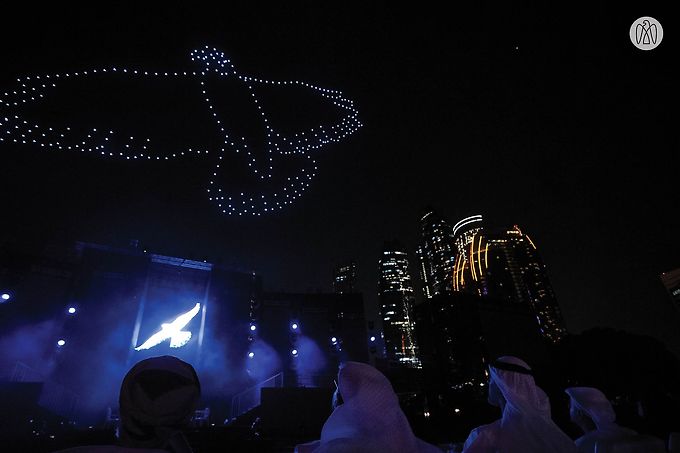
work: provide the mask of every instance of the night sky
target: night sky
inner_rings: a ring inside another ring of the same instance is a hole
[[[511,5],[451,10],[398,8],[388,2],[362,7],[284,4],[274,7],[262,3],[248,10],[193,7],[27,10],[5,15],[0,34],[2,57],[0,92],[12,86],[17,76],[114,66],[168,70],[190,67],[189,51],[207,45],[223,50],[242,73],[277,80],[301,80],[343,91],[357,106],[364,126],[356,134],[319,152],[319,174],[303,197],[285,211],[256,218],[227,218],[208,202],[205,190],[210,168],[199,160],[157,165],[110,161],[96,157],[1,143],[2,241],[38,249],[50,241],[82,240],[123,246],[135,238],[157,253],[215,261],[262,274],[266,289],[292,291],[330,291],[333,266],[351,258],[358,261],[361,288],[369,304],[376,304],[377,262],[384,240],[397,238],[407,246],[414,264],[420,215],[427,204],[435,207],[452,222],[479,213],[492,225],[519,225],[535,241],[548,267],[569,331],[576,332],[601,325],[656,336],[680,354],[680,321],[659,279],[659,273],[680,267],[677,108],[677,70],[671,69],[671,55],[677,56],[677,21],[663,8],[646,4],[637,9],[545,6],[539,9]],[[74,121],[101,120],[116,126],[132,119],[118,112],[143,106],[153,118],[148,134],[214,147],[215,138],[196,87],[177,88],[166,82],[154,87],[134,85],[125,92],[127,100],[109,92],[110,110],[103,111],[74,101],[59,104]],[[310,120],[305,102],[315,102],[294,91],[262,93],[262,102],[278,112],[277,125],[293,130]],[[636,49],[627,37],[630,24],[643,14],[657,18],[665,28],[663,44],[649,53]],[[241,119],[239,103],[223,103],[222,109]],[[333,114],[321,103],[319,115]]]

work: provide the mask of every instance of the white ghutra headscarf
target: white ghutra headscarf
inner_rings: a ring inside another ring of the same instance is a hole
[[[551,418],[549,400],[545,392],[536,385],[530,367],[523,361],[515,357],[505,356],[499,358],[489,366],[491,385],[496,385],[505,401],[501,420],[472,431],[464,451],[468,452],[503,453],[575,453],[576,447],[573,441],[555,425]]]
[[[498,451],[502,453],[541,453],[550,452],[559,453],[575,452],[576,448],[573,442],[552,420],[550,414],[550,404],[545,392],[536,385],[530,367],[523,361],[515,357],[504,356],[492,363],[490,367],[491,378],[498,387],[506,402],[502,416]]]
[[[346,362],[340,369],[338,376],[338,387],[343,403],[337,406],[324,424],[319,441],[298,447],[298,451],[312,451],[316,453],[346,452],[377,453],[389,452],[412,453],[441,453],[440,449],[419,439],[414,435],[408,422],[399,405],[398,398],[387,378],[375,368],[367,364],[356,362]]]

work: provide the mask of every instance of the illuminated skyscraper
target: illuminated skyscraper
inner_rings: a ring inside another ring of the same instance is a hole
[[[675,307],[680,311],[680,269],[676,269],[668,272],[662,273],[661,279],[673,302]]]
[[[451,291],[452,281],[452,271],[456,254],[453,230],[446,220],[432,209],[428,209],[420,221],[421,243],[418,247],[417,254],[419,261],[419,272],[423,285],[424,295],[429,299],[437,295]]]
[[[337,267],[334,272],[333,289],[335,294],[343,294],[354,293],[356,290],[357,268],[356,262],[353,261]]]
[[[407,254],[399,243],[395,241],[385,243],[383,253],[379,261],[379,280],[378,285],[379,307],[382,320],[386,358],[390,361],[399,363],[411,367],[420,367],[417,357],[417,347],[415,343],[414,324],[411,312],[415,301]]]
[[[453,234],[455,246],[457,252],[457,256],[465,254],[472,239],[482,228],[483,219],[482,215],[474,215],[462,219],[453,226]]]
[[[453,290],[506,301],[507,303],[527,305],[536,317],[541,334],[549,341],[556,342],[566,333],[559,307],[547,274],[547,270],[533,242],[517,225],[511,229],[491,232],[480,228],[469,230],[455,239],[460,248],[453,267]]]

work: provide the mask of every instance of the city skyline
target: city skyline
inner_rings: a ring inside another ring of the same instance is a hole
[[[612,9],[597,5],[588,12],[599,26],[578,33],[580,11],[555,15],[547,7],[469,6],[446,15],[388,5],[215,9],[212,15],[192,8],[101,11],[26,11],[31,23],[0,30],[5,63],[0,78],[0,91],[15,87],[17,78],[32,74],[61,73],[115,65],[161,70],[185,61],[192,50],[206,45],[222,50],[241,72],[285,80],[301,80],[341,91],[356,104],[363,127],[317,154],[319,172],[306,193],[283,211],[254,219],[226,219],[205,196],[212,169],[201,158],[155,165],[102,162],[94,156],[69,156],[29,146],[0,145],[0,162],[7,170],[0,181],[4,204],[3,242],[41,249],[51,242],[79,240],[125,246],[132,240],[174,256],[214,261],[262,274],[269,290],[330,291],[334,266],[353,259],[358,264],[357,288],[366,295],[366,305],[377,305],[375,263],[384,240],[398,237],[406,247],[416,277],[416,250],[420,241],[419,220],[429,204],[454,225],[458,220],[480,214],[491,225],[519,225],[539,247],[568,330],[576,333],[600,325],[655,336],[680,353],[677,314],[658,275],[679,267],[678,220],[672,207],[679,203],[673,170],[677,167],[669,93],[675,85],[669,66],[676,45],[670,33],[658,48],[645,53],[632,46],[627,32],[634,19],[651,12],[625,6]],[[213,153],[219,143],[204,126],[205,105],[194,106],[194,89],[163,82],[101,93],[118,110],[105,112],[92,108],[69,111],[68,121],[136,120],[115,114],[128,105],[139,107],[139,115],[157,123],[153,131],[179,139],[199,134]],[[285,107],[270,120],[286,129],[331,113],[324,106],[317,116],[315,98],[305,99],[304,92],[263,90],[257,94],[262,105]],[[241,98],[228,85],[213,96],[216,110]],[[651,6],[653,17],[673,28],[663,6]],[[235,125],[239,114],[227,117]]]

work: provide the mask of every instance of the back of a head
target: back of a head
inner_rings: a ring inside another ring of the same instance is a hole
[[[550,406],[548,397],[535,383],[532,370],[525,362],[518,358],[509,356],[499,358],[490,364],[491,379],[498,387],[506,402],[503,410],[497,447],[499,451],[514,453],[543,453],[548,451],[558,453],[576,453],[576,447],[572,440],[553,423],[550,416]]]
[[[591,387],[572,387],[564,390],[569,396],[573,406],[588,416],[592,421],[596,425],[597,429],[603,429],[615,423],[616,416],[613,407],[605,395],[598,389]]]
[[[342,364],[338,373],[338,388],[343,400],[345,403],[361,396],[374,399],[373,403],[379,402],[390,405],[399,405],[390,382],[382,373],[375,368],[365,363],[355,362],[350,361]]]
[[[532,411],[534,410],[548,414],[550,413],[549,402],[543,391],[536,386],[533,376],[533,372],[527,363],[517,357],[509,356],[501,356],[490,364],[490,372],[492,384],[495,384],[500,391],[504,399],[518,410],[527,411]]]
[[[381,372],[368,364],[356,362],[345,362],[338,372],[338,387],[343,403],[337,406],[322,428],[321,439],[317,451],[327,453],[339,451],[351,452],[380,452],[384,451],[419,452],[436,451],[436,447],[431,446],[416,438],[399,404],[398,398],[389,381]]]
[[[186,443],[181,435],[181,430],[187,426],[200,398],[200,384],[194,368],[189,364],[169,355],[141,360],[126,375],[121,386],[120,397],[120,442],[122,446],[138,448],[160,448],[177,451],[186,450],[182,445]],[[179,445],[173,448],[173,444]]]
[[[373,367],[367,364],[356,362],[346,362],[341,365],[338,375],[338,389],[342,404],[337,406],[322,433],[322,440],[326,441],[331,437],[338,436],[342,433],[352,432],[354,436],[370,426],[375,429],[377,425],[389,426],[398,422],[400,411],[397,397],[390,383],[385,376]]]

